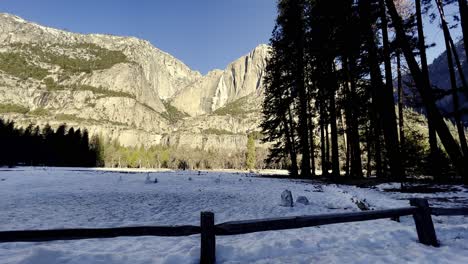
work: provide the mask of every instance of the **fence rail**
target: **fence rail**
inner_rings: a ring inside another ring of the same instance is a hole
[[[431,214],[437,216],[457,216],[468,215],[468,208],[437,208],[431,207]]]
[[[60,240],[94,239],[99,238],[111,238],[125,236],[187,236],[201,234],[200,263],[214,264],[216,260],[216,236],[236,235],[257,232],[291,229],[341,223],[364,221],[412,215],[415,222],[418,238],[420,242],[427,245],[438,246],[438,243],[431,215],[444,216],[468,215],[468,208],[430,208],[426,199],[410,199],[410,207],[382,210],[359,212],[305,216],[287,217],[227,222],[215,225],[213,212],[201,212],[200,226],[152,226],[105,228],[87,229],[83,228],[75,229],[37,230],[15,231],[0,231],[0,243],[15,242],[36,242]]]
[[[216,231],[216,235],[236,235],[257,232],[279,230],[300,228],[341,223],[372,220],[396,217],[410,215],[414,214],[416,210],[415,206],[406,208],[390,209],[386,210],[344,213],[307,216],[286,217],[266,219],[239,221],[226,222],[215,226]]]
[[[201,233],[200,232],[200,226],[145,226],[141,227],[127,227],[86,229],[82,228],[78,229],[66,229],[44,230],[11,231],[6,231],[0,232],[0,243],[13,242],[41,242],[59,240],[73,240],[86,239],[107,238],[111,238],[127,236],[163,236],[167,237],[182,236],[187,236]]]

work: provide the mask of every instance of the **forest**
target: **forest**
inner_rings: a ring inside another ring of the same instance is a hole
[[[266,87],[261,128],[265,142],[275,143],[267,159],[271,162],[286,161],[292,177],[309,178],[317,175],[335,177],[343,175],[354,179],[372,175],[393,180],[401,180],[414,175],[409,167],[415,167],[407,160],[424,161],[425,170],[417,170],[437,180],[463,180],[468,183],[468,147],[463,116],[466,111],[462,106],[461,98],[468,94],[468,87],[461,63],[467,61],[466,57],[468,30],[467,0],[449,1],[362,0],[356,1],[320,0],[278,0],[278,13],[275,27],[270,42],[272,50],[267,66],[265,79]],[[450,87],[435,87],[430,80],[426,51],[432,44],[427,42],[423,21],[427,18],[440,23],[444,39],[450,83]],[[405,120],[403,112],[410,105],[415,105],[427,118],[427,137],[421,137],[416,141],[425,141],[430,148],[427,152],[417,154],[407,140],[410,135],[405,134]],[[461,28],[464,45],[460,53],[451,32],[455,27]],[[442,113],[437,102],[444,98],[449,98],[453,107],[452,111]],[[457,14],[449,21],[444,11],[450,6],[457,8]],[[416,98],[408,98],[408,92],[415,92]],[[450,123],[454,123],[455,131],[450,131]],[[342,149],[339,142],[342,137],[344,142]]]
[[[103,166],[98,136],[90,139],[87,131],[76,130],[72,127],[68,128],[65,124],[60,126],[55,130],[48,125],[42,127],[30,125],[25,128],[16,128],[13,121],[5,121],[0,118],[0,145],[3,149],[0,153],[0,166],[9,166],[11,167],[20,165],[27,166],[89,167]]]

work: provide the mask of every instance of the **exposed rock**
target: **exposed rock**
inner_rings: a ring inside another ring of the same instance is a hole
[[[200,148],[205,150],[222,148],[238,150],[245,147],[248,133],[258,130],[261,115],[260,110],[263,93],[263,75],[269,48],[265,45],[260,45],[248,54],[228,65],[225,70],[214,70],[203,76],[172,56],[152,46],[149,42],[132,37],[125,37],[97,34],[78,34],[39,25],[9,14],[0,14],[0,54],[24,54],[29,64],[46,70],[46,76],[24,78],[0,70],[0,104],[15,104],[30,110],[27,114],[9,113],[0,113],[0,118],[11,119],[19,126],[26,126],[31,123],[41,125],[48,123],[54,128],[65,122],[70,126],[85,128],[92,134],[103,135],[125,146],[150,146],[162,144],[178,147]],[[92,70],[67,70],[59,63],[43,57],[52,54],[70,59],[83,59],[84,67]],[[94,68],[93,60],[99,57],[99,52],[120,52],[125,59],[101,68]],[[175,111],[171,107],[191,116],[174,120],[168,119],[168,112]],[[52,83],[48,85],[45,79]]]
[[[361,200],[356,197],[352,197],[351,200],[354,204],[355,203],[358,208],[362,211],[366,211],[370,210],[370,206],[365,199],[363,200]]]
[[[263,76],[269,49],[268,45],[260,45],[247,55],[228,65],[224,71],[216,70],[210,72],[202,78],[178,93],[172,101],[175,106],[185,112],[193,116],[210,113],[220,108],[245,96],[254,97],[258,97],[262,95],[263,89]]]
[[[280,206],[289,207],[293,207],[293,199],[291,191],[287,190],[286,190],[282,192],[281,197],[281,201]]]
[[[309,205],[309,200],[304,196],[298,196],[296,200],[296,203],[299,203],[305,205]]]
[[[152,183],[149,173],[148,173],[145,180],[145,183],[148,184]]]

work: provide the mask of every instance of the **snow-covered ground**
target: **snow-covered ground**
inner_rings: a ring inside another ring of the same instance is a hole
[[[0,230],[43,229],[83,227],[109,227],[143,225],[158,225],[199,224],[200,211],[214,211],[217,222],[273,217],[359,211],[353,199],[366,200],[373,209],[404,207],[408,205],[407,197],[429,197],[431,204],[439,206],[468,206],[468,189],[458,187],[452,192],[419,195],[383,192],[383,188],[392,187],[388,184],[372,188],[359,188],[351,186],[251,177],[251,174],[218,172],[150,172],[130,172],[78,169],[34,168],[0,169]],[[452,217],[433,217],[441,247],[435,248],[418,244],[414,223],[412,217],[403,217],[400,223],[388,219],[281,231],[264,232],[235,236],[217,237],[217,263],[468,263],[468,217],[456,216]],[[0,243],[0,263],[44,264],[69,263],[101,263],[105,264],[126,263],[197,263],[199,259],[199,235],[185,237],[133,237],[33,243]],[[279,206],[281,192],[286,189],[291,190],[295,199],[299,194],[308,197],[310,205],[297,204],[292,209]],[[158,183],[145,184],[148,174],[153,181],[156,176]]]

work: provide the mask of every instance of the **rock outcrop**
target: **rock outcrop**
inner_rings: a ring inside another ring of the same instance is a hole
[[[214,70],[203,76],[172,56],[152,46],[149,42],[132,37],[125,37],[97,34],[78,34],[39,25],[10,14],[0,14],[0,107],[0,117],[15,120],[18,125],[50,123],[53,127],[66,122],[70,126],[86,128],[92,133],[104,135],[127,146],[167,144],[173,146],[179,146],[208,149],[222,147],[228,149],[245,148],[246,134],[258,130],[263,89],[263,77],[269,46],[261,45],[248,54],[228,65],[225,70]]]
[[[224,71],[216,70],[209,73],[201,79],[179,92],[174,98],[172,102],[178,108],[193,116],[210,113],[228,104],[246,96],[257,97],[262,95],[263,87],[263,76],[269,49],[268,45],[261,45],[245,56],[228,65]]]

